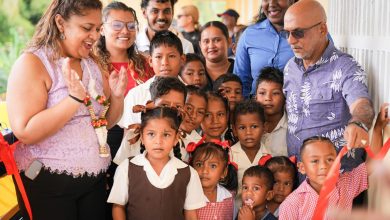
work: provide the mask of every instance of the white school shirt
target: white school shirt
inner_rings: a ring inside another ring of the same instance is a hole
[[[140,146],[141,142],[140,138],[135,144],[130,144],[128,140],[136,136],[136,134],[134,134],[134,129],[125,129],[124,132],[123,138],[120,146],[113,160],[113,162],[119,165],[126,159],[130,157],[133,157],[137,155],[141,154],[140,151],[141,147]]]
[[[147,35],[147,26],[144,30],[139,32],[136,37],[136,44],[138,51],[143,52],[148,52],[150,48],[150,41]],[[194,49],[192,43],[179,34],[177,31],[173,30],[170,28],[169,30],[176,34],[179,38],[181,41],[183,49],[184,54],[193,53],[194,53]]]
[[[287,145],[287,115],[285,112],[283,116],[280,120],[277,125],[271,133],[265,133],[262,135],[261,142],[264,146],[266,146],[272,156],[288,156]]]
[[[119,122],[117,123],[120,127],[125,128],[132,124],[141,123],[141,113],[133,113],[132,109],[134,105],[145,105],[147,101],[151,100],[150,87],[152,83],[155,79],[156,77],[154,76],[148,80],[144,83],[137,86],[129,91],[126,96],[124,100],[124,108],[122,116]]]
[[[261,144],[260,148],[255,157],[252,163],[249,159],[248,157],[241,147],[240,141],[236,143],[236,144],[231,147],[231,155],[232,161],[236,163],[238,166],[238,170],[237,174],[238,180],[238,189],[236,197],[236,205],[237,207],[241,207],[241,202],[242,181],[243,175],[246,169],[250,167],[258,165],[258,163],[261,157],[266,155],[270,153],[268,150],[265,146]]]
[[[169,160],[159,175],[155,171],[145,156],[146,154],[146,150],[144,153],[132,158],[130,162],[139,166],[143,166],[143,168],[149,181],[154,187],[162,189],[169,187],[173,182],[177,173],[178,173],[177,169],[181,169],[187,167],[188,165],[171,155]],[[107,202],[122,205],[126,205],[129,199],[138,199],[136,198],[128,198],[129,179],[128,173],[129,159],[126,159],[117,167],[114,178],[114,183]],[[195,170],[190,166],[190,179],[187,188],[184,206],[184,210],[194,210],[205,206],[206,202],[199,176]]]

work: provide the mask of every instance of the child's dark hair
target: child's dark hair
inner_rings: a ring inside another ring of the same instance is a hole
[[[223,103],[227,113],[228,122],[227,125],[227,130],[224,136],[224,139],[228,141],[229,141],[230,145],[232,145],[236,143],[237,141],[234,135],[230,125],[229,108],[228,100],[220,94],[215,92],[209,91],[205,93],[207,94],[207,100],[218,100],[222,102]]]
[[[263,166],[253,166],[244,171],[243,178],[243,180],[246,176],[253,177],[257,177],[263,179],[268,190],[272,190],[273,188],[274,182],[274,178],[272,173],[267,167]]]
[[[170,2],[172,7],[172,11],[174,7],[174,4],[178,1],[176,0],[156,0],[156,2],[161,3]],[[142,9],[147,7],[149,3],[152,0],[142,0],[141,3],[141,5],[140,5]]]
[[[200,37],[202,33],[202,32],[209,27],[215,27],[219,29],[222,33],[228,42],[229,40],[229,32],[227,27],[226,26],[226,25],[219,21],[210,21],[208,22],[201,27],[200,32]]]
[[[192,154],[190,164],[193,168],[194,166],[194,162],[200,159],[203,164],[206,160],[207,160],[213,157],[217,157],[224,161],[224,166],[228,168],[226,177],[222,180],[221,179],[220,184],[230,191],[234,191],[237,190],[238,182],[237,176],[237,172],[232,164],[229,163],[229,148],[223,149],[223,147],[215,143],[211,142],[206,142],[196,147],[195,151]]]
[[[282,87],[284,83],[283,79],[284,80],[283,72],[279,69],[275,67],[265,67],[261,69],[258,77],[256,81],[256,91],[257,91],[259,84],[265,81],[268,82],[273,82],[281,85]]]
[[[314,136],[310,137],[304,140],[300,149],[300,156],[302,159],[303,151],[305,150],[306,146],[310,144],[310,143],[317,142],[327,142],[332,146],[333,146],[337,153],[336,148],[334,144],[329,138],[321,136]]]
[[[214,92],[218,92],[222,84],[227,82],[231,82],[231,81],[239,83],[241,86],[242,87],[243,85],[241,79],[236,75],[231,73],[227,73],[219,76],[213,83],[213,90]]]
[[[188,85],[186,86],[187,94],[193,94],[203,98],[206,102],[207,104],[207,100],[208,100],[206,92],[204,90],[193,85]]]
[[[206,70],[206,65],[204,59],[200,56],[198,54],[192,53],[188,53],[184,56],[186,56],[186,61],[184,66],[186,66],[188,63],[196,61],[200,62],[205,68]],[[180,73],[181,76],[182,72],[182,70]]]
[[[149,120],[156,119],[160,119],[167,118],[171,127],[171,128],[178,132],[178,130],[182,121],[182,118],[177,110],[173,108],[167,107],[157,107],[148,111],[141,113],[141,133],[142,133],[147,124]],[[175,157],[176,157],[181,160],[180,145],[179,143],[173,148]],[[145,150],[145,146],[141,143],[141,154]]]
[[[239,102],[235,107],[233,117],[234,122],[236,122],[239,115],[250,114],[257,114],[260,120],[264,125],[265,121],[265,115],[264,110],[260,103],[259,103],[254,100],[249,99]]]
[[[180,55],[183,55],[183,48],[182,43],[178,36],[171,32],[172,31],[165,30],[164,31],[160,31],[155,33],[155,35],[152,39],[150,43],[149,53],[152,55],[154,50],[155,49],[163,45],[176,48]]]
[[[297,187],[298,183],[297,173],[297,169],[296,165],[292,162],[291,163],[290,159],[285,156],[276,156],[271,158],[263,165],[266,166],[266,167],[271,170],[272,173],[281,172],[287,172],[292,174],[293,178],[293,189],[295,189]]]
[[[155,77],[155,80],[152,82],[150,86],[151,100],[154,101],[162,96],[167,94],[168,93],[172,90],[182,93],[184,95],[184,99],[183,104],[185,100],[187,94],[186,87],[178,78],[174,77]]]

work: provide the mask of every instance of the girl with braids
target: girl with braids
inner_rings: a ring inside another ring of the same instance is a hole
[[[105,219],[105,173],[110,163],[110,152],[106,143],[107,129],[116,124],[123,110],[123,100],[127,79],[124,70],[105,78],[96,62],[90,57],[92,45],[98,40],[102,17],[102,3],[98,0],[53,0],[37,24],[36,30],[27,48],[14,64],[8,81],[7,106],[12,130],[21,143],[16,148],[14,154],[31,207],[33,219],[79,219]],[[24,207],[20,199],[20,207],[24,215]],[[35,177],[32,173],[38,173]]]
[[[179,127],[181,123],[181,117],[175,109],[164,107],[158,107],[141,114],[141,140],[146,149],[144,153],[131,158],[125,159],[118,167],[114,179],[114,184],[109,197],[108,202],[113,203],[113,219],[118,220],[133,219],[197,219],[196,210],[206,205],[205,199],[199,177],[196,171],[192,168],[172,155],[171,151],[178,142],[179,138]]]
[[[225,147],[213,142],[207,142],[197,146],[192,154],[191,166],[198,172],[202,185],[203,191],[208,200],[206,206],[197,210],[198,218],[200,220],[218,219],[225,220],[234,219],[237,214],[237,210],[234,204],[234,195],[237,188],[237,172],[234,167],[229,161],[229,147],[225,145]]]
[[[135,42],[136,34],[138,27],[138,22],[135,10],[121,2],[113,1],[103,9],[103,24],[101,30],[101,35],[94,48],[94,54],[96,58],[107,72],[117,71],[118,73],[121,68],[125,68],[128,76],[128,82],[125,94],[126,95],[129,90],[146,81],[154,75],[153,69],[149,65],[146,59],[142,55],[137,52]]]

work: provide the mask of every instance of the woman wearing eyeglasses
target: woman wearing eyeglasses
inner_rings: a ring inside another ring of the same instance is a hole
[[[135,43],[135,39],[138,26],[138,21],[134,10],[121,2],[112,2],[103,9],[103,24],[101,30],[101,35],[94,49],[95,56],[100,62],[103,68],[110,72],[114,71],[118,72],[122,67],[125,68],[128,75],[128,82],[125,94],[126,95],[129,90],[151,78],[154,74],[153,70],[142,55],[137,52]]]
[[[241,79],[243,83],[243,96],[248,97],[251,95],[255,95],[256,86],[255,85],[261,69],[268,66],[275,67],[283,71],[284,68],[288,60],[294,56],[294,55],[287,41],[282,35],[284,15],[286,11],[296,0],[263,0],[261,5],[259,18],[256,23],[248,27],[242,35],[237,45],[235,61],[234,71]]]
[[[138,53],[136,49],[135,41],[138,24],[136,13],[133,9],[121,2],[112,2],[103,9],[103,16],[102,14],[103,24],[101,30],[101,35],[94,49],[94,53],[102,68],[113,74],[123,68],[127,71],[128,81],[124,96],[133,88],[143,83],[154,75],[153,69],[148,64],[145,57]],[[116,125],[108,131],[108,142],[112,155],[115,156],[123,137],[123,129]],[[107,171],[108,175],[108,187],[112,186],[116,165],[112,163]]]

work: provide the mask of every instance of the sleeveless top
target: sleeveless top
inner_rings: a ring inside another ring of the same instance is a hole
[[[78,177],[86,174],[89,176],[95,176],[107,169],[110,163],[111,157],[103,158],[99,157],[98,146],[99,146],[97,136],[91,124],[91,119],[88,111],[85,105],[81,104],[74,116],[60,129],[53,135],[35,144],[19,144],[16,148],[15,153],[15,157],[19,170],[23,171],[36,159],[43,163],[44,168],[53,173],[65,173],[74,177]],[[32,52],[42,61],[52,81],[51,87],[48,93],[47,108],[51,108],[56,105],[64,99],[68,97],[68,90],[64,80],[61,70],[64,58],[61,58],[52,62],[49,58],[51,53],[42,48]],[[96,63],[90,58],[81,60],[81,65],[83,72],[82,82],[85,88],[88,88],[88,84],[90,77],[87,66],[91,72],[92,77],[94,77],[96,82],[96,89],[99,94],[103,94],[103,88],[102,75]],[[91,99],[96,115],[100,115],[103,107],[97,103],[94,99]]]
[[[129,185],[127,211],[127,220],[170,220],[174,219],[177,220],[184,219],[184,206],[188,184],[190,180],[191,175],[189,166],[177,170],[178,172],[172,184],[166,188],[162,189],[153,186],[149,181],[145,172],[142,167],[129,162],[128,177],[129,175]]]

